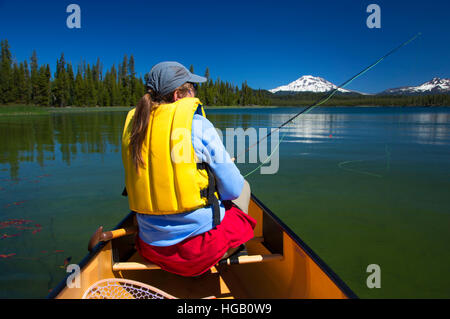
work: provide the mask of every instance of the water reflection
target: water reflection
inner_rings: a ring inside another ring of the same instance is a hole
[[[11,179],[18,179],[21,162],[37,162],[42,168],[47,162],[60,160],[69,167],[78,154],[116,152],[120,152],[120,139],[126,112],[90,112],[88,113],[66,113],[38,116],[17,116],[0,118],[0,138],[1,142],[0,165],[8,165]],[[347,143],[357,142],[359,143],[379,141],[397,141],[410,143],[443,145],[450,142],[450,113],[444,108],[316,108],[310,113],[302,115],[281,130],[280,136],[285,135],[283,142],[290,143],[322,143],[330,141],[343,140]],[[225,134],[225,128],[264,128],[277,127],[295,115],[302,108],[288,108],[276,109],[262,108],[260,109],[207,109],[208,118]]]
[[[445,109],[433,109],[427,108],[401,109],[379,108],[371,109],[364,113],[360,113],[362,108],[321,108],[314,110],[314,113],[305,114],[291,122],[282,129],[282,134],[286,134],[285,142],[318,143],[322,143],[329,140],[329,138],[361,141],[378,140],[395,140],[410,143],[443,145],[450,142],[450,113]],[[289,120],[296,113],[271,113],[266,123],[272,127],[276,127]]]
[[[15,180],[19,177],[20,162],[37,162],[42,168],[47,162],[61,159],[68,167],[77,154],[96,153],[103,154],[108,151],[116,152],[120,151],[120,141],[121,133],[126,114],[122,112],[93,112],[79,114],[69,113],[38,116],[18,116],[4,117],[0,119],[0,138],[1,142],[0,163],[4,165],[9,164],[10,178]]]

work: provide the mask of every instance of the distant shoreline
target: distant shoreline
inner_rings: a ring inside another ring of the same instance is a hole
[[[20,115],[43,115],[57,113],[71,113],[94,112],[119,111],[125,112],[130,110],[134,107],[117,106],[87,107],[70,106],[66,107],[45,107],[21,105],[0,105],[0,116]],[[220,110],[229,109],[254,109],[263,108],[267,109],[286,108],[303,108],[308,106],[272,106],[252,105],[250,106],[205,106],[205,109],[216,109]],[[379,107],[402,108],[413,108],[424,107],[428,108],[445,107],[450,107],[445,105],[441,106],[387,106],[381,105],[377,106],[373,105],[360,105],[356,106],[316,106],[319,107],[340,107],[353,108],[357,107],[372,108]]]
[[[94,112],[117,111],[127,111],[132,109],[132,107],[115,106],[107,107],[58,107],[60,108],[52,107],[29,106],[27,105],[0,105],[0,116],[5,115],[46,115],[56,113],[69,113]]]
[[[351,108],[363,107],[366,108],[387,107],[392,108],[416,108],[420,107],[427,108],[446,107],[450,107],[450,105],[446,105],[426,106],[422,105],[404,106],[400,106],[396,105],[392,106],[386,105],[341,105],[337,106],[329,105],[320,105],[315,107],[326,108],[340,107]],[[305,108],[309,105],[304,105],[298,106],[299,105],[295,106],[205,106],[205,109],[242,109],[263,108]]]

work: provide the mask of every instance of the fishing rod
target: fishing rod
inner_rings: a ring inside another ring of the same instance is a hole
[[[321,105],[327,101],[336,94],[338,90],[343,88],[367,72],[378,64],[386,58],[394,53],[401,48],[413,41],[422,34],[419,32],[408,40],[402,43],[381,57],[358,73],[353,76],[349,79],[337,87],[329,93],[323,96],[318,100],[314,103],[308,106],[293,116],[276,128],[270,131],[267,135],[248,147],[245,151],[235,157],[235,159],[248,152],[252,148],[272,135],[272,134],[288,124],[301,115],[306,113],[310,111],[315,107]],[[278,144],[275,149],[267,158],[264,162],[255,169],[243,177],[247,177],[258,169],[268,161],[276,150],[287,133],[285,133],[281,138]]]

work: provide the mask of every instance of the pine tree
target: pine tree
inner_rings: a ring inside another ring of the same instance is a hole
[[[110,88],[111,104],[113,106],[117,106],[121,105],[121,99],[120,88],[119,88],[117,72],[114,63],[113,65],[110,72],[110,85],[109,90]]]
[[[63,52],[60,59],[57,62],[56,70],[54,76],[54,80],[52,83],[52,98],[53,100],[51,104],[60,107],[64,107],[68,105],[68,101],[70,96],[69,77],[66,70],[66,64]]]
[[[128,59],[126,54],[125,53],[122,64],[119,67],[119,88],[121,104],[120,105],[126,106],[130,105],[130,92],[129,87],[128,66]]]
[[[85,105],[85,101],[84,99],[85,95],[84,90],[83,75],[82,77],[81,67],[78,67],[74,85],[74,100],[73,104],[77,106],[81,106]]]
[[[138,86],[135,69],[135,61],[133,55],[131,55],[129,60],[128,67],[129,81],[130,87],[129,92],[130,90],[130,96],[129,105],[133,106],[136,105],[137,101],[140,97],[140,95],[138,91]]]
[[[93,76],[93,80],[96,85],[101,81],[102,77],[102,68],[100,60],[100,58],[97,58],[97,61],[95,65],[93,66],[92,71]]]
[[[12,81],[11,86],[11,101],[9,102],[18,103],[20,99],[19,81],[20,83],[20,71],[16,61],[13,63],[11,81]]]
[[[42,66],[40,67],[38,72],[36,92],[35,102],[37,105],[44,106],[49,106],[50,104],[50,79],[51,77],[50,68],[48,64],[46,66]]]
[[[13,101],[13,74],[12,61],[10,49],[9,44],[7,40],[1,41],[0,66],[0,103],[9,103]]]
[[[14,63],[13,74],[13,87],[12,92],[13,92],[12,96],[14,104],[15,103],[22,104],[26,104],[27,100],[27,90],[28,92],[27,85],[25,75],[24,65],[22,61],[19,66],[17,63]]]
[[[73,69],[71,63],[68,63],[67,66],[67,84],[68,88],[67,105],[74,105],[75,89],[75,79]]]
[[[96,105],[100,105],[99,106],[103,105],[103,99],[102,101],[103,95],[103,89],[104,89],[102,81],[102,77],[103,67],[101,63],[100,58],[97,58],[97,62],[96,63],[92,68],[92,77],[95,90],[96,98]]]
[[[38,104],[37,99],[38,81],[39,77],[38,70],[38,63],[37,54],[35,50],[34,50],[32,55],[30,59],[30,76],[31,96],[31,103],[36,104]]]
[[[140,99],[145,93],[146,89],[145,90],[145,85],[142,79],[143,78],[138,78],[140,79],[136,79],[136,101],[138,102]]]
[[[25,104],[27,105],[31,104],[31,92],[32,88],[31,83],[30,72],[29,70],[27,61],[25,59],[24,64],[24,75],[26,86],[25,91],[26,89],[25,96]]]
[[[86,100],[86,104],[89,106],[96,106],[97,104],[97,94],[94,82],[94,74],[91,69],[90,65],[88,62],[87,67],[85,73],[85,80],[84,82],[85,86]]]

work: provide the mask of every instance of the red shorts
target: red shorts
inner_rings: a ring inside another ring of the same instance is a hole
[[[177,244],[164,247],[148,245],[137,236],[136,243],[137,249],[141,256],[169,272],[184,276],[197,276],[207,271],[218,262],[229,248],[235,248],[253,238],[253,230],[256,224],[256,220],[244,213],[234,205],[230,207],[227,205],[225,215],[221,223],[216,227],[205,233],[188,238]]]

